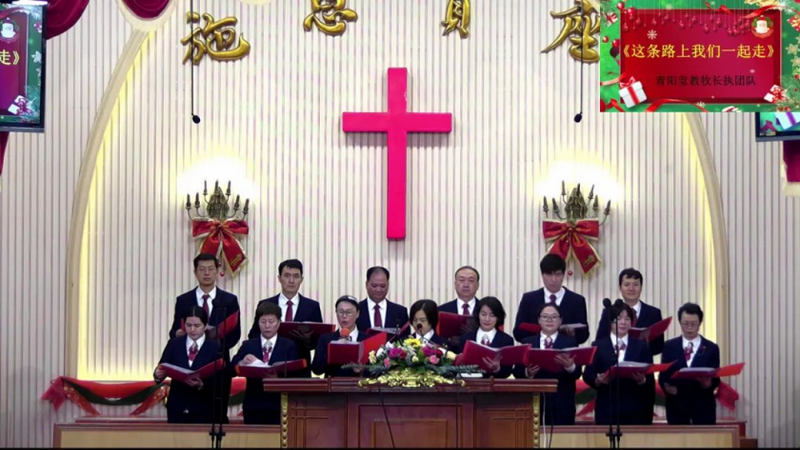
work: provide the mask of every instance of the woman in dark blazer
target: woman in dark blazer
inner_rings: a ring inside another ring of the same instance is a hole
[[[438,305],[432,300],[423,299],[416,302],[411,306],[410,313],[410,325],[412,331],[410,337],[418,339],[424,344],[428,343],[443,346],[446,342],[437,335],[435,331],[438,324]]]
[[[472,341],[496,349],[514,345],[514,339],[509,335],[497,329],[504,324],[506,315],[501,302],[495,297],[488,296],[478,301],[473,314],[479,326],[477,330],[466,334],[461,337],[459,345],[459,352],[463,351],[466,341]],[[501,365],[501,361],[485,358],[484,362],[489,368],[482,377],[508,378],[512,372],[513,366]]]
[[[256,309],[256,318],[261,334],[257,337],[243,342],[238,352],[231,362],[231,369],[240,364],[250,364],[256,361],[261,361],[273,365],[282,362],[297,360],[299,356],[295,342],[277,335],[281,320],[281,309],[276,303],[262,302]],[[258,378],[247,378],[245,396],[242,407],[244,424],[280,424],[280,393],[265,392],[263,387],[264,379]],[[284,376],[283,372],[272,376]]]
[[[616,397],[617,380],[613,379],[608,372],[617,360],[653,364],[653,359],[646,341],[633,338],[628,335],[634,313],[630,306],[619,300],[608,311],[612,327],[610,336],[592,343],[597,349],[593,363],[585,368],[583,378],[586,383],[597,390],[595,417],[595,424],[610,424],[614,418],[617,410],[615,405]],[[653,393],[655,382],[653,375],[636,374],[633,378],[619,378],[619,424],[652,424],[653,408]],[[612,323],[617,318],[618,328]]]
[[[190,307],[182,315],[186,332],[183,336],[170,339],[163,351],[158,366],[154,372],[154,378],[156,382],[162,382],[166,376],[165,370],[159,365],[166,363],[186,369],[197,370],[208,364],[213,363],[219,356],[220,345],[218,341],[206,338],[205,331],[208,320],[208,316],[202,308],[196,305]],[[167,415],[169,423],[211,423],[214,417],[213,399],[214,377],[204,379],[194,378],[184,382],[172,380],[167,400]]]

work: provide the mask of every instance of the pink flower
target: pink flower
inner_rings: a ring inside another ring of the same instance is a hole
[[[406,353],[403,349],[399,348],[394,348],[389,351],[389,357],[395,359],[402,359],[406,358]]]
[[[431,356],[436,354],[436,350],[431,347],[426,345],[422,349],[424,355],[427,356]]]
[[[440,360],[439,359],[436,355],[433,355],[429,357],[429,359],[430,363],[436,365],[434,364],[438,364]]]
[[[383,363],[386,368],[389,368],[391,366],[391,362],[389,358],[385,358],[387,359],[384,359]]]

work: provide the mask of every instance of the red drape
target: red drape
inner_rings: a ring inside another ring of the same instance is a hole
[[[2,132],[0,135],[0,175],[2,175],[3,169],[4,157],[9,136],[9,132]]]
[[[90,0],[50,0],[48,4],[45,35],[46,39],[51,39],[63,33],[75,25],[82,15]]]
[[[141,19],[153,19],[159,16],[166,8],[169,4],[171,0],[121,0],[127,6],[129,10]]]

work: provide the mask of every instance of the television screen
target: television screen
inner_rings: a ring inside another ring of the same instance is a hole
[[[46,5],[0,4],[0,131],[44,131],[45,45],[44,34]]]
[[[786,112],[761,112],[755,114],[756,137],[756,141],[771,141],[794,140],[800,140],[800,113]]]

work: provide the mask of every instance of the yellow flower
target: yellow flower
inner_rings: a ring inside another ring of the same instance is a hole
[[[450,351],[447,351],[445,355],[445,358],[451,361],[454,361],[456,358],[456,354]]]
[[[370,364],[376,364],[377,362],[377,358],[375,354],[375,351],[371,351],[369,354],[368,358]]]
[[[413,348],[417,348],[421,347],[422,344],[420,340],[413,338],[409,338],[404,341],[404,346],[409,346]]]

